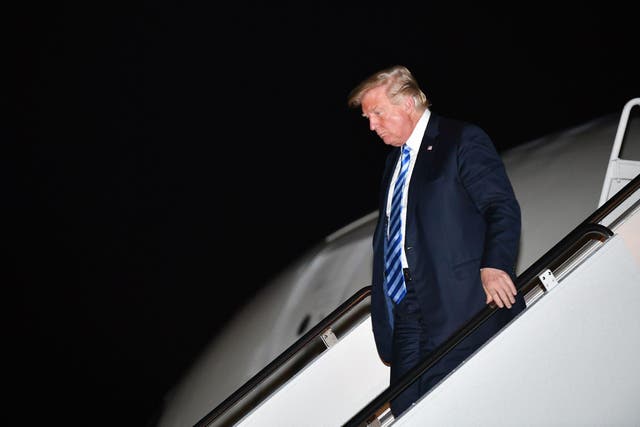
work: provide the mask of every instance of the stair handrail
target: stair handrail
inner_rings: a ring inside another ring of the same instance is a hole
[[[297,354],[334,323],[348,313],[358,304],[371,294],[371,285],[362,288],[355,293],[348,299],[313,327],[261,370],[253,376],[228,397],[197,422],[194,427],[202,427],[207,426],[218,418],[275,372],[279,368]]]
[[[638,175],[617,192],[614,196],[601,206],[582,222],[584,223],[598,223],[622,204],[627,198],[640,189],[640,175]]]
[[[613,177],[613,164],[619,160],[619,155],[630,115],[631,108],[637,105],[640,105],[640,97],[634,98],[628,101],[623,108],[617,129],[607,168],[598,206],[602,206],[607,200]]]

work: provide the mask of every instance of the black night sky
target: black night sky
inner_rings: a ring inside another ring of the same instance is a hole
[[[238,307],[298,255],[330,233],[374,210],[386,147],[368,129],[368,123],[345,105],[349,90],[370,73],[400,62],[414,72],[438,113],[482,125],[500,150],[621,110],[625,102],[640,95],[637,37],[630,11],[609,2],[573,10],[545,9],[539,2],[497,8],[476,5],[390,2],[344,2],[334,5],[324,2],[257,3],[157,2],[22,2],[12,21],[16,29],[8,40],[4,65],[12,70],[7,104],[16,117],[5,130],[10,150],[7,167],[9,279],[5,283],[10,316],[4,327],[10,353],[9,416],[23,424],[58,422],[62,425],[152,426],[164,395]]]

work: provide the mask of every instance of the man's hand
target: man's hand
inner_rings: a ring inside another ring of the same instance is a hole
[[[493,302],[499,307],[502,308],[505,306],[510,309],[515,302],[515,297],[517,291],[513,282],[508,274],[500,269],[490,268],[481,268],[480,271],[482,284],[487,297],[486,301],[487,305]]]

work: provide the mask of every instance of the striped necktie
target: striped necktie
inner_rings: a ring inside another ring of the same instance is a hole
[[[402,196],[408,170],[410,155],[410,148],[405,144],[402,148],[400,170],[394,187],[389,218],[389,226],[388,239],[385,251],[385,266],[387,293],[390,298],[396,303],[400,302],[406,293],[406,288],[401,260],[402,244],[401,207]]]

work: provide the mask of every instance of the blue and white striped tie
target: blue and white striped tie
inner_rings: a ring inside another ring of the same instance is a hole
[[[400,170],[394,187],[389,218],[389,227],[388,240],[385,252],[385,266],[387,293],[395,303],[400,302],[407,292],[405,282],[401,260],[402,244],[401,208],[402,196],[408,170],[410,155],[410,148],[405,144],[402,149]]]

